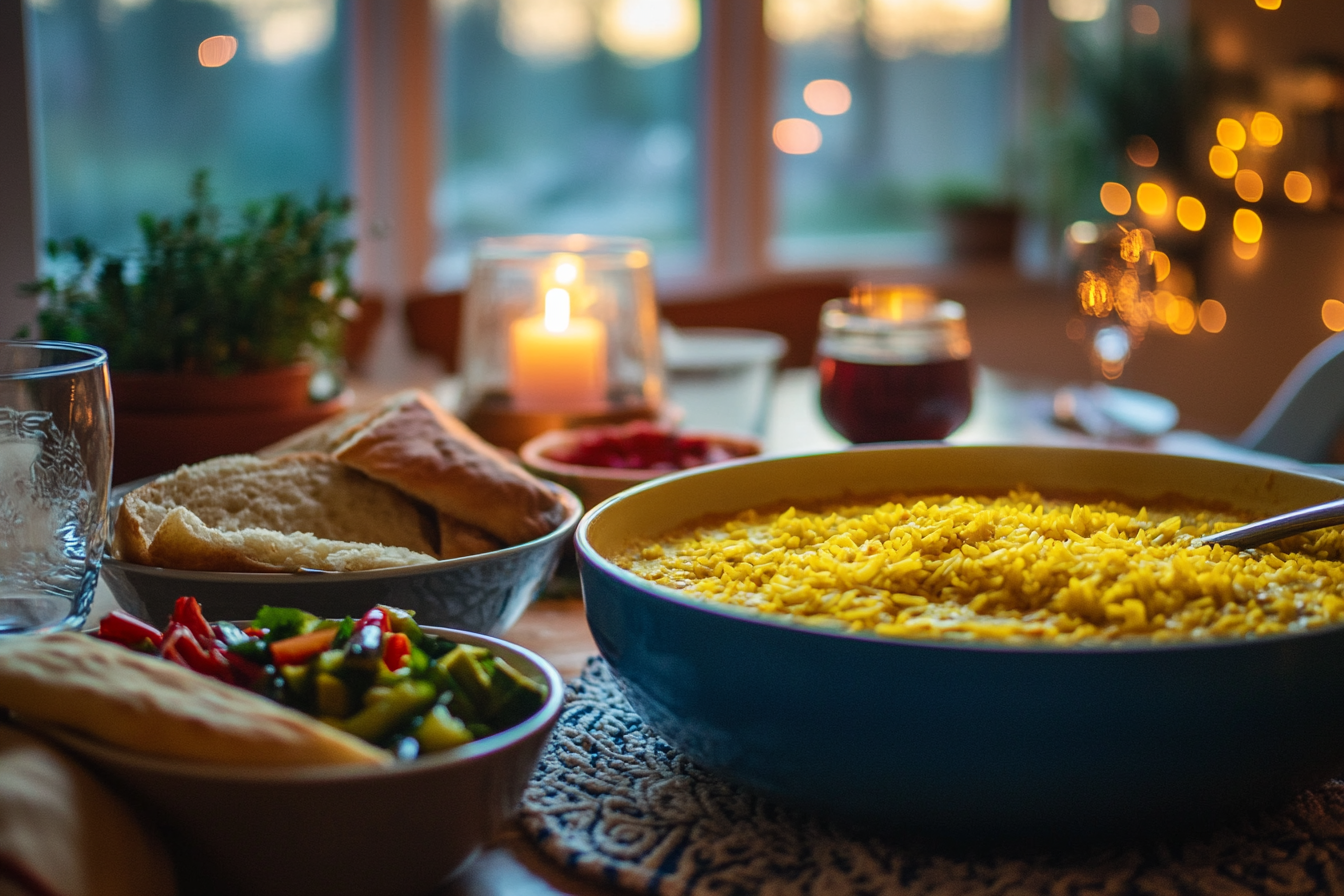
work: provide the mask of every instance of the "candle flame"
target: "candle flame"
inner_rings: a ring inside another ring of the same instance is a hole
[[[543,326],[548,332],[561,333],[568,329],[570,318],[570,296],[568,291],[557,287],[547,291],[544,300],[544,311]]]
[[[851,291],[850,305],[860,314],[897,321],[920,319],[926,317],[936,300],[935,294],[924,286],[902,284],[894,285],[880,285],[864,282],[854,286]]]
[[[577,278],[578,272],[577,266],[574,263],[566,261],[561,263],[556,266],[554,274],[555,281],[560,284],[566,286],[572,285]]]

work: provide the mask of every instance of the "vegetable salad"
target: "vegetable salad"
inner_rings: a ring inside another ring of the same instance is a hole
[[[246,628],[227,622],[208,623],[195,597],[182,597],[177,600],[171,621],[163,631],[117,609],[102,620],[96,636],[158,656],[224,682],[251,689],[392,752],[403,759],[455,747],[519,723],[540,709],[546,698],[546,688],[483,647],[456,643],[420,630],[411,613],[379,604],[359,618],[323,619],[294,608],[263,607]]]

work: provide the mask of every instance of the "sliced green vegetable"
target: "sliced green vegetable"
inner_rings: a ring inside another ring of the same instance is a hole
[[[252,623],[252,628],[269,630],[266,640],[272,642],[306,633],[316,627],[320,621],[318,617],[299,609],[262,606]]]
[[[546,688],[512,667],[500,657],[494,657],[494,671],[491,677],[490,691],[491,695],[488,720],[497,729],[511,726],[520,722],[539,710],[544,703],[547,695]]]
[[[412,644],[419,645],[424,638],[424,634],[413,618],[414,614],[410,611],[389,607],[385,605],[377,605],[387,614],[390,624],[391,632],[405,634]]]
[[[420,724],[414,729],[413,734],[423,751],[432,752],[451,748],[469,742],[474,739],[467,727],[461,720],[453,716],[446,706],[435,705],[423,718]]]
[[[354,735],[374,743],[381,742],[402,724],[431,706],[437,695],[433,685],[426,681],[411,679],[402,682],[389,689],[370,688],[370,692],[383,691],[376,699],[355,715],[340,722],[337,726]]]
[[[345,683],[334,675],[327,672],[318,672],[316,679],[316,698],[317,710],[320,715],[338,718],[343,718],[351,712],[349,691]]]

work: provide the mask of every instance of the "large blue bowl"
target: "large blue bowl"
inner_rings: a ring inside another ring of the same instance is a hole
[[[609,559],[629,545],[645,543],[701,517],[779,503],[888,492],[1001,493],[1022,483],[1048,494],[1118,494],[1140,502],[1170,502],[1173,495],[1260,515],[1344,496],[1343,482],[1245,465],[1144,453],[1062,448],[922,446],[877,448],[741,462],[655,481],[605,501],[582,520],[576,536],[588,619],[598,646],[637,712],[664,738],[704,767],[786,802],[851,821],[938,834],[1021,837],[1165,832],[1269,804],[1344,769],[1344,626],[1266,638],[1112,646],[1004,646],[907,640],[828,631],[684,596],[620,569]]]

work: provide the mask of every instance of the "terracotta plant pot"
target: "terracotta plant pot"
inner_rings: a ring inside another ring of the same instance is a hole
[[[950,258],[954,261],[988,261],[1007,262],[1012,260],[1019,219],[1018,207],[1008,204],[987,204],[944,208],[939,215]]]
[[[314,371],[311,365],[302,364],[271,370],[223,377],[177,373],[111,372],[115,424],[114,483],[126,482],[220,455],[252,452],[349,407],[354,397],[348,391],[328,401],[314,402],[309,398],[309,382]]]

